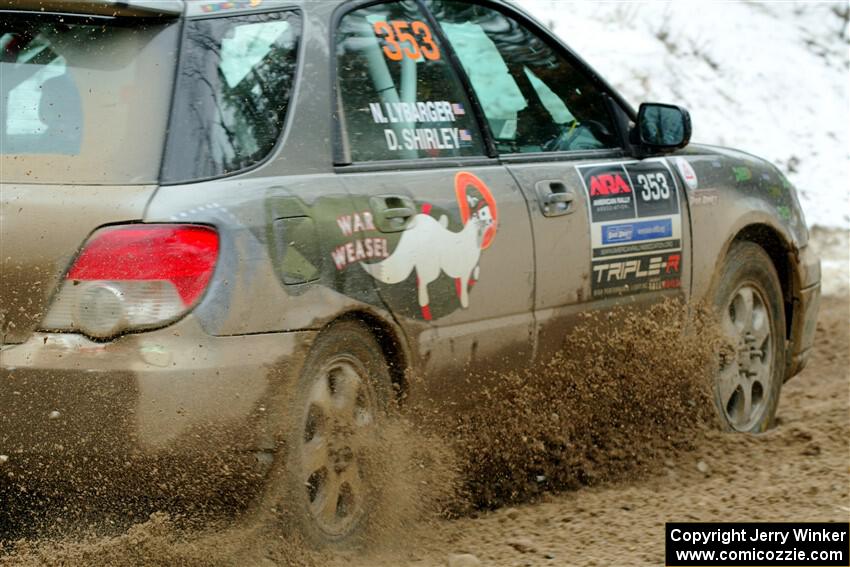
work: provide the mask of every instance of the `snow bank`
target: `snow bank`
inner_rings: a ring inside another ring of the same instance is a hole
[[[850,100],[848,96],[850,37],[848,22],[850,6],[847,2],[820,3],[688,2],[586,2],[555,0],[518,0],[519,4],[557,33],[636,107],[643,101],[671,102],[688,107],[693,119],[695,141],[734,147],[764,157],[783,169],[797,188],[809,225],[850,229]]]

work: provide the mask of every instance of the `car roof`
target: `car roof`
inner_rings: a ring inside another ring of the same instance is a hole
[[[35,11],[45,13],[86,15],[116,17],[161,17],[200,16],[218,13],[233,13],[265,10],[291,6],[302,7],[309,7],[311,0],[0,0],[0,11]],[[347,0],[321,0],[323,5],[335,7]]]
[[[86,15],[120,17],[180,16],[184,12],[185,4],[183,0],[0,0],[0,10],[21,11],[35,11],[45,13],[76,14]]]
[[[0,0],[0,11],[36,11],[44,13],[89,15],[111,17],[195,17],[221,13],[227,14],[293,7],[308,9],[321,2],[323,11],[332,10],[344,3],[359,4],[358,0]],[[509,0],[488,0],[488,2],[498,4],[508,4],[516,8],[515,4]]]

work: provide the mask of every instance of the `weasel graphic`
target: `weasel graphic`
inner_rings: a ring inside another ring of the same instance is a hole
[[[418,302],[425,320],[431,320],[428,285],[438,279],[442,272],[454,279],[461,306],[466,309],[469,304],[469,288],[478,278],[480,257],[483,249],[489,246],[497,228],[497,215],[496,204],[489,190],[480,179],[467,172],[461,172],[455,178],[456,194],[465,226],[458,233],[448,229],[448,218],[442,214],[438,220],[429,214],[431,206],[423,205],[423,212],[416,215],[403,233],[393,253],[383,261],[371,264],[360,263],[364,270],[377,280],[387,284],[395,284],[404,281],[415,269],[417,278]]]

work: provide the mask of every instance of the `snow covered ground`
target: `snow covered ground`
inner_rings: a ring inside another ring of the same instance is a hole
[[[636,108],[642,100],[680,104],[691,111],[695,141],[735,147],[765,158],[781,167],[798,189],[809,225],[850,230],[850,62],[850,3],[844,2],[606,2],[551,0],[516,0],[549,27],[618,89]]]

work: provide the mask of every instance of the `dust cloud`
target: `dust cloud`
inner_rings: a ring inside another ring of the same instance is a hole
[[[314,567],[340,558],[340,552],[318,551],[303,541],[288,515],[284,503],[271,496],[276,490],[262,491],[250,484],[254,477],[229,475],[231,492],[220,492],[225,483],[209,482],[200,468],[194,468],[195,479],[144,485],[152,492],[147,499],[137,496],[138,491],[105,490],[73,485],[82,491],[71,494],[26,489],[24,482],[6,483],[0,492],[5,511],[0,517],[0,566],[73,566],[104,567],[179,566],[196,567],[260,565],[295,567]],[[459,470],[453,451],[440,439],[417,429],[402,416],[398,415],[370,438],[361,459],[367,478],[372,478],[373,505],[364,532],[350,553],[402,553],[414,543],[409,534],[424,531],[445,515],[444,510],[458,498]],[[174,497],[164,497],[170,490],[182,491]],[[275,470],[268,477],[274,483]],[[137,483],[143,475],[135,475]]]
[[[503,374],[482,394],[472,410],[457,418],[454,424],[455,448],[464,458],[462,469],[466,496],[475,507],[490,508],[529,500],[546,491],[560,491],[612,481],[650,471],[660,458],[678,450],[691,448],[703,429],[714,426],[715,415],[711,399],[710,378],[719,347],[724,344],[709,310],[669,301],[644,310],[619,308],[608,313],[588,313],[567,339],[564,349],[543,367]]]

